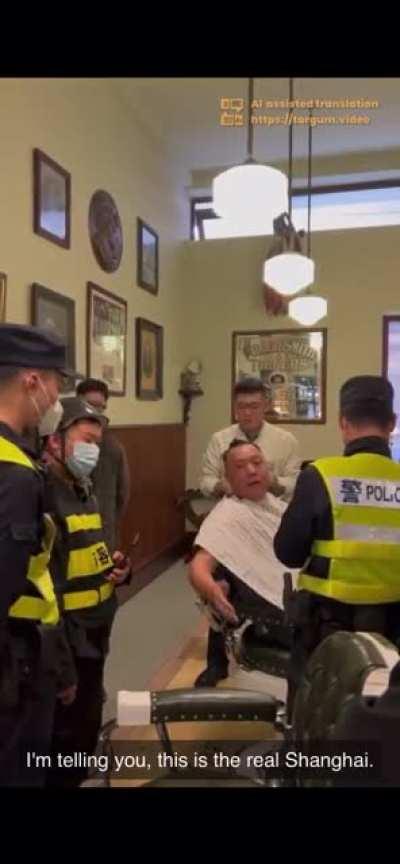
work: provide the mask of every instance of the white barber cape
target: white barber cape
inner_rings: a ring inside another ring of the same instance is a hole
[[[235,496],[223,498],[205,519],[195,540],[195,544],[206,550],[218,561],[267,601],[282,609],[284,604],[282,598],[284,585],[283,574],[287,569],[276,558],[273,547],[273,538],[280,524],[282,515],[288,505],[268,493],[260,503],[245,499],[240,499]]]

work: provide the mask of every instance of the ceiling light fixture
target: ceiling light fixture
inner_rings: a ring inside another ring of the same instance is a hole
[[[213,208],[218,217],[233,220],[238,224],[262,228],[264,234],[273,234],[273,222],[276,217],[287,209],[288,191],[288,181],[284,173],[277,169],[258,163],[253,155],[254,133],[254,125],[252,121],[252,110],[254,90],[254,79],[250,78],[248,90],[247,157],[243,164],[230,168],[216,176],[213,182]]]

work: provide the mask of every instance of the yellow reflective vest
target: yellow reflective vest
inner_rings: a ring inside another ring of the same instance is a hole
[[[27,593],[21,596],[13,603],[8,612],[9,617],[36,621],[49,625],[56,625],[59,619],[59,610],[52,580],[48,567],[55,534],[55,527],[51,518],[45,513],[44,518],[44,533],[41,550],[38,554],[30,556],[26,575],[27,583]],[[23,466],[29,470],[37,471],[38,469],[29,457],[15,444],[4,437],[0,435],[0,462],[5,462]]]
[[[87,513],[75,513],[65,516],[64,524],[68,537],[68,564],[66,578],[71,590],[63,592],[63,607],[65,611],[75,611],[96,606],[108,599],[114,593],[114,584],[105,579],[106,574],[112,569],[113,563],[103,537],[102,521],[99,512],[89,512]]]
[[[114,592],[114,585],[105,578],[114,566],[104,539],[102,523],[96,499],[90,494],[80,494],[77,484],[72,485],[50,473],[47,488],[49,507],[58,529],[58,537],[52,560],[52,569],[57,593],[63,611],[70,612],[88,609],[100,605],[110,598]]]
[[[333,522],[333,536],[331,540],[314,540],[310,556],[320,556],[329,559],[329,569],[327,578],[317,578],[307,571],[307,563],[298,579],[298,587],[329,598],[352,604],[377,604],[400,601],[400,465],[385,456],[368,453],[359,453],[346,457],[331,457],[316,460],[313,465],[319,473],[326,487],[331,503]]]

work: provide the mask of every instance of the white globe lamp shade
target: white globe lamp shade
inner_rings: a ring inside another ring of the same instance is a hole
[[[310,295],[296,298],[290,301],[288,308],[289,316],[303,326],[312,326],[327,315],[327,300],[324,298]]]
[[[313,283],[315,274],[315,265],[313,260],[306,256],[296,252],[286,252],[281,254],[273,256],[265,261],[263,277],[266,284],[285,296],[292,296]]]
[[[249,163],[231,168],[218,175],[213,181],[213,206],[217,216],[250,226],[261,226],[266,234],[273,234],[273,220],[284,212],[288,211],[288,181],[286,176],[277,169],[255,163]]]

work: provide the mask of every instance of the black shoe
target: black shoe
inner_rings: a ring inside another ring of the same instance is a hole
[[[215,665],[211,665],[206,668],[196,679],[193,686],[197,688],[206,687],[215,687],[219,681],[228,678],[228,672],[227,668]]]

